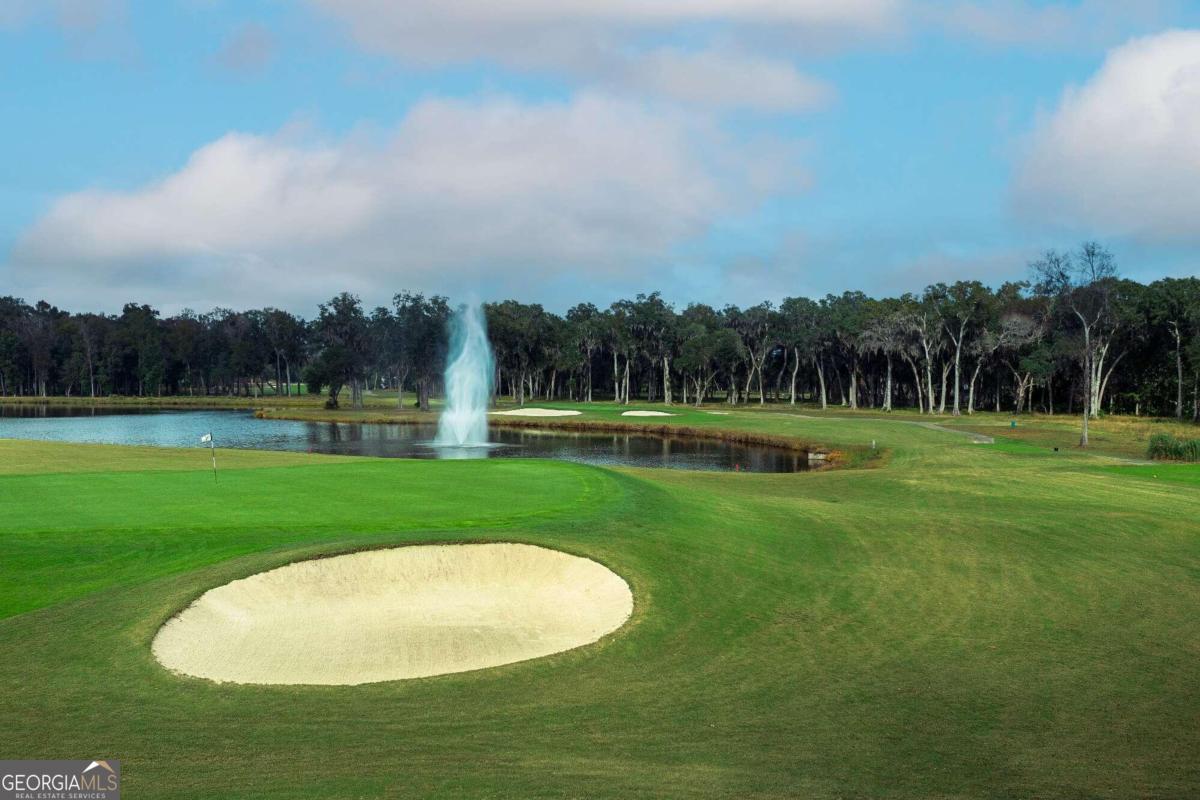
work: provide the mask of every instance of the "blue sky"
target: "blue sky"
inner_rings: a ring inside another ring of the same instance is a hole
[[[303,312],[344,287],[376,305],[402,288],[490,299],[512,296],[554,307],[659,289],[675,302],[745,303],[853,289],[889,295],[964,276],[994,284],[1026,276],[1026,262],[1040,250],[1098,237],[1115,250],[1126,274],[1143,279],[1195,273],[1200,194],[1200,7],[1193,3],[846,0],[741,1],[613,0],[605,3],[337,0],[303,2],[15,0],[0,17],[0,293],[108,312],[133,299],[164,309],[281,305]]]

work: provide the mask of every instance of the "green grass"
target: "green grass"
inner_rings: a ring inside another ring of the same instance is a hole
[[[329,457],[308,466],[223,469],[217,482],[205,468],[182,471],[72,473],[0,477],[0,500],[5,510],[0,526],[4,566],[0,568],[0,618],[110,587],[128,585],[258,551],[315,544],[333,539],[362,543],[408,531],[439,539],[480,528],[492,531],[529,523],[570,510],[583,516],[603,496],[606,475],[579,467],[557,470],[540,480],[545,494],[526,491],[529,472],[524,462],[504,461],[483,481],[475,480],[476,471],[470,463],[370,460],[341,464]]]
[[[1158,460],[1170,460],[1188,462],[1195,462],[1200,461],[1200,438],[1184,439],[1165,433],[1157,433],[1150,437],[1146,457]]]
[[[825,411],[814,405],[766,404],[753,403],[732,408],[724,404],[711,404],[698,408],[674,404],[670,409],[674,419],[621,417],[623,411],[636,409],[665,410],[662,404],[634,403],[628,406],[606,403],[530,402],[529,406],[580,410],[580,417],[538,419],[533,421],[545,427],[585,422],[656,427],[671,423],[716,430],[731,429],[774,435],[804,436],[807,443],[854,447],[867,445],[873,437],[892,445],[905,426],[944,429],[994,438],[1002,442],[1029,444],[1026,453],[1037,450],[1088,453],[1125,459],[1144,459],[1150,437],[1163,433],[1182,438],[1196,438],[1199,427],[1193,424],[1147,417],[1105,416],[1090,423],[1090,445],[1085,451],[1079,448],[1080,421],[1077,415],[1014,414],[978,411],[970,415],[923,415],[910,408],[887,413],[869,408],[853,410],[831,404]],[[269,418],[370,423],[435,421],[437,413],[422,413],[412,408],[401,409],[369,398],[363,409],[344,408],[330,412],[313,402],[288,405],[260,402],[258,415]],[[501,402],[500,408],[514,408],[513,403]],[[493,419],[494,425],[513,420]],[[880,422],[899,423],[880,427]]]
[[[23,475],[49,473],[212,470],[212,458],[207,448],[173,449],[157,447],[122,447],[100,444],[80,444],[46,441],[0,439],[0,475]],[[219,470],[279,466],[317,465],[362,460],[354,457],[321,455],[278,451],[255,451],[218,448]]]
[[[890,456],[881,468],[773,475],[601,470],[551,461],[410,462],[247,454],[262,461],[229,468],[216,486],[194,453],[107,448],[90,462],[98,471],[54,472],[66,454],[24,455],[27,466],[0,479],[0,752],[7,757],[120,757],[128,796],[165,798],[418,797],[827,797],[831,798],[1186,797],[1200,794],[1200,681],[1195,680],[1200,648],[1200,466],[1135,466],[1010,438],[978,446],[965,436],[911,424],[915,417],[839,419],[802,409],[794,416],[748,409],[724,416],[686,410],[670,422],[793,437],[846,450],[876,441]],[[240,687],[172,676],[154,663],[148,645],[161,622],[209,587],[302,557],[396,542],[526,540],[597,558],[630,580],[637,602],[631,624],[593,647],[483,672],[358,687]],[[589,408],[587,419],[619,421],[621,408]]]

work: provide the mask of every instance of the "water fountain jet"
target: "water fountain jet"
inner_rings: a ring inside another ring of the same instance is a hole
[[[438,431],[434,442],[435,446],[457,448],[486,447],[488,443],[487,410],[491,400],[494,370],[494,360],[487,334],[485,317],[481,306],[464,304],[457,309],[450,322],[450,350],[445,375],[446,405],[439,419]]]

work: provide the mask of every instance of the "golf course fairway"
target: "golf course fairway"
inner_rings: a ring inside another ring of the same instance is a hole
[[[120,758],[124,790],[130,798],[462,797],[1183,798],[1200,784],[1200,467],[1135,464],[1102,454],[1065,452],[997,434],[996,444],[903,420],[845,419],[753,411],[722,414],[676,408],[666,423],[794,438],[860,456],[876,440],[879,458],[849,458],[842,468],[779,475],[600,468],[540,460],[407,461],[250,452],[225,453],[215,481],[207,452],[0,440],[0,753],[29,758]],[[627,581],[634,603],[628,622],[592,644],[526,661],[456,674],[349,686],[224,684],[171,672],[155,659],[151,645],[162,626],[211,589],[299,561],[400,545],[490,542],[536,545],[594,561]],[[584,421],[627,409],[563,405]]]

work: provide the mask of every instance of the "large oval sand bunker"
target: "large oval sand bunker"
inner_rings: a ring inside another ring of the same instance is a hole
[[[162,627],[151,646],[155,656],[165,667],[188,675],[235,683],[349,685],[460,672],[528,660],[592,643],[620,627],[632,613],[632,594],[624,579],[594,561],[533,545],[497,544],[414,546],[356,553],[295,563],[212,589]]]

